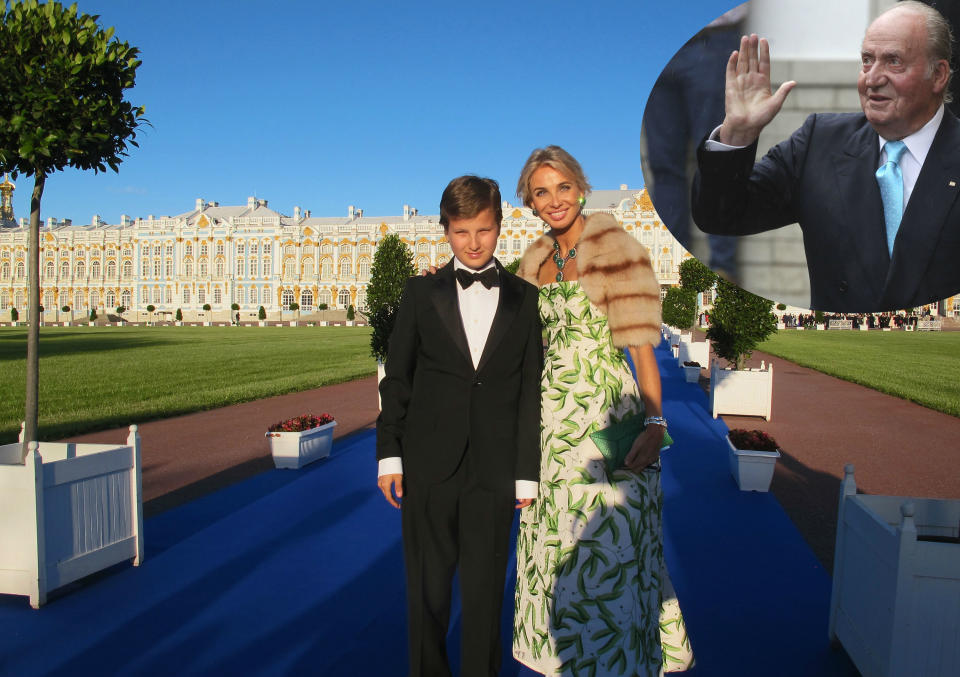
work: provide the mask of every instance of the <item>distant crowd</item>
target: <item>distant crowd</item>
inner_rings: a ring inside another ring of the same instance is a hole
[[[819,323],[828,323],[833,320],[851,320],[853,329],[858,329],[864,325],[869,329],[902,328],[907,325],[915,327],[921,319],[926,320],[932,319],[928,312],[921,316],[914,313],[908,314],[884,312],[886,313],[840,314],[822,314],[819,320],[816,314],[785,314],[780,318],[786,328],[813,328]]]

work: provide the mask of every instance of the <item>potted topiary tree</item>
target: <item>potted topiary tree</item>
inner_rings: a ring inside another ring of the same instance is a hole
[[[367,291],[367,318],[372,329],[371,336],[371,354],[378,362],[378,377],[382,379],[384,372],[383,365],[387,358],[389,338],[393,328],[398,307],[407,279],[415,274],[416,270],[413,263],[413,254],[396,233],[390,233],[381,240],[377,246],[371,268],[371,276]]]
[[[211,310],[211,306],[209,303],[205,303],[202,307],[204,314],[204,321],[202,322],[202,326],[211,326],[212,324],[210,320],[205,313],[209,313]]]
[[[97,318],[96,308],[92,308],[90,311],[89,316],[89,323],[88,321],[89,326],[94,326]]]
[[[154,305],[149,304],[145,307],[148,313],[148,326],[153,325],[153,314],[156,309]]]
[[[231,323],[235,324],[236,326],[240,326],[240,322],[239,315],[240,305],[237,303],[231,303],[231,311],[236,315],[233,317],[231,317]]]
[[[122,326],[126,323],[123,317],[123,314],[126,310],[125,306],[119,305],[121,306],[117,306],[115,310],[118,317],[115,323],[116,326]]]
[[[19,319],[19,315],[18,310],[14,307],[10,307],[10,312],[11,322],[15,327]]]
[[[63,305],[61,308],[61,312],[66,313],[64,314],[70,313],[70,306],[68,305]],[[64,321],[64,326],[70,326],[71,322],[71,321],[68,315],[68,319]]]
[[[346,322],[347,326],[353,326],[356,314],[354,306],[352,304],[348,306],[346,317]]]
[[[325,312],[328,308],[328,304],[324,303],[318,303],[317,308],[321,313],[321,317],[320,326],[326,326],[327,323],[325,319]]]
[[[266,312],[264,306],[260,305],[258,311],[258,318],[259,326],[265,326],[266,322],[265,323],[266,317]]]
[[[182,326],[183,318],[182,308],[177,308],[175,315],[175,326]]]
[[[722,370],[715,361],[711,369],[710,403],[714,419],[719,414],[757,415],[770,419],[772,395],[772,364],[761,370],[745,370],[745,364],[755,346],[776,330],[776,319],[772,312],[773,302],[750,293],[721,278],[718,282],[718,294],[711,313],[711,324],[706,333],[716,356],[725,359],[732,367]]]

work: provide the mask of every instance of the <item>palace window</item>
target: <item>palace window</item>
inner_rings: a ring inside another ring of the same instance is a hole
[[[222,291],[220,287],[215,287],[213,293],[213,301],[214,305],[222,305]]]
[[[505,238],[501,238],[498,243],[498,252],[502,255],[507,253],[507,241]]]
[[[133,251],[131,247],[125,247],[123,250],[122,256],[126,258],[128,258],[132,257]]]
[[[268,242],[263,243],[262,252],[265,256],[271,254],[272,245]]]
[[[351,263],[349,259],[341,259],[339,266],[339,275],[341,278],[350,276],[352,273],[352,267]]]
[[[328,280],[333,279],[333,265],[331,260],[328,258],[322,261],[321,266],[321,279]]]
[[[224,260],[217,260],[215,264],[215,275],[218,279],[222,279],[224,276]]]
[[[90,294],[90,308],[95,309],[99,307],[100,299],[99,293],[93,290]]]
[[[5,291],[0,292],[0,310],[7,310],[10,306],[10,296],[8,291],[4,290]]]
[[[60,278],[64,280],[69,279],[69,263],[66,261],[62,261],[60,269]],[[78,267],[78,277],[81,277]]]
[[[242,259],[238,259],[236,265],[236,275],[239,277],[245,277],[246,273],[246,262]]]
[[[519,238],[515,238],[512,242],[512,252],[515,254],[519,254],[522,250],[522,242]]]
[[[338,306],[343,308],[347,308],[350,304],[350,295],[349,290],[345,289],[341,289],[338,293]]]
[[[301,293],[300,306],[301,311],[312,311],[313,307],[313,294],[311,290],[303,290]]]
[[[164,289],[164,304],[168,305],[172,304],[172,290],[169,286]]]
[[[257,288],[252,286],[250,289],[250,298],[249,302],[252,304],[258,304],[258,292]]]
[[[445,256],[441,256],[438,260],[437,264],[437,268],[442,267],[448,263],[449,259]]]
[[[153,248],[153,255],[158,258],[161,254],[161,246],[158,242]]]
[[[283,309],[288,309],[291,303],[295,303],[295,297],[293,291],[289,289],[283,289],[281,296],[281,304]]]
[[[370,244],[363,244],[359,245],[359,253],[362,255],[369,255],[371,252],[371,248]]]
[[[250,264],[250,277],[255,278],[259,276],[259,263],[257,259],[251,259]]]
[[[417,245],[417,252],[423,254],[429,254],[429,244],[425,242],[422,242]]]
[[[256,242],[251,242],[250,247],[250,255],[254,255],[258,254],[258,243]]]
[[[190,303],[190,287],[184,287],[182,291],[182,301],[185,305]]]
[[[296,277],[296,261],[292,258],[287,258],[284,263],[284,278],[291,279]]]
[[[153,261],[153,274],[154,278],[159,278],[161,271],[161,261],[158,259]]]
[[[108,291],[106,294],[106,307],[111,309],[116,307],[116,294],[112,291]],[[91,308],[96,307],[91,304]]]
[[[333,248],[331,244],[327,243],[321,246],[321,254],[326,254],[328,255],[333,253]]]
[[[15,294],[15,302],[14,307],[21,309],[25,308],[24,295],[22,291],[17,291]]]
[[[318,305],[324,304],[329,307],[332,303],[332,299],[331,292],[327,289],[321,289],[318,295]]]
[[[16,263],[16,280],[22,280],[25,275],[25,271],[24,264],[21,260]]]
[[[94,260],[91,264],[91,269],[90,273],[91,277],[95,280],[100,278],[101,274],[101,265],[98,260]],[[78,276],[83,277],[83,269],[82,262],[77,263],[77,270]]]
[[[370,274],[370,268],[371,264],[369,258],[361,258],[358,264],[358,275],[361,279],[365,279],[369,278]]]
[[[265,277],[269,276],[271,272],[271,261],[269,257],[264,257],[262,260],[262,275]]]
[[[174,253],[174,245],[171,243],[167,243],[165,246],[165,256],[170,257],[172,257]]]
[[[366,289],[360,289],[357,294],[357,310],[365,311],[367,308],[367,296]]]
[[[174,268],[174,264],[172,259],[166,259],[164,269],[164,275],[167,279],[173,277],[174,273],[173,274]]]
[[[314,270],[314,264],[312,259],[308,259],[303,261],[302,268],[302,279],[311,279],[315,277]]]
[[[143,259],[141,262],[141,277],[144,278],[148,277],[149,273],[149,260]]]
[[[198,267],[199,275],[202,279],[208,277],[209,270],[208,268],[208,264],[206,260],[201,260]]]
[[[193,255],[193,245],[190,241],[185,244],[184,251],[184,256],[188,257],[192,257]]]
[[[161,290],[158,288],[154,288],[152,295],[154,304],[157,305],[161,304]]]
[[[132,304],[132,296],[130,290],[124,290],[121,294],[121,305],[126,308],[130,308]]]
[[[199,255],[202,256],[207,256],[209,251],[207,242],[203,242],[200,244]]]
[[[243,287],[238,287],[235,291],[236,300],[235,302],[240,305],[244,305],[246,302],[246,289]]]
[[[283,248],[283,254],[290,257],[295,256],[295,245],[288,245]]]
[[[236,253],[239,255],[244,255],[245,253],[245,243],[241,242],[239,242],[236,246]]]
[[[342,256],[349,256],[352,252],[352,246],[348,244],[341,244],[339,247],[339,254]]]
[[[76,291],[74,295],[74,310],[78,310],[84,308],[84,296],[82,291]]]
[[[111,260],[107,262],[106,269],[106,278],[116,278],[116,262]]]
[[[417,259],[416,264],[417,269],[418,273],[422,273],[423,271],[427,270],[430,264],[429,258],[425,256],[422,256]]]
[[[674,272],[671,258],[668,256],[661,256],[659,264],[659,274],[662,276],[671,276]]]
[[[206,301],[206,291],[204,286],[199,286],[197,290],[197,300],[199,304],[203,305]]]
[[[10,264],[8,261],[4,261],[0,267],[0,279],[7,280],[10,278]]]
[[[225,246],[223,243],[219,242],[216,245],[216,255],[219,256],[223,256],[225,253]]]
[[[192,261],[185,261],[184,264],[184,275],[187,277],[193,277],[194,268]]]
[[[45,277],[49,279],[53,279],[55,275],[55,265],[53,261],[46,261],[45,272]]]

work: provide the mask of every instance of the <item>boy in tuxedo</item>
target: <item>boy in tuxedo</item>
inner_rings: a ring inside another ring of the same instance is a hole
[[[514,506],[527,507],[536,496],[540,462],[539,435],[542,348],[536,287],[507,272],[494,257],[502,216],[500,191],[495,180],[466,175],[450,182],[441,198],[440,219],[455,258],[434,275],[410,278],[402,295],[380,389],[382,407],[377,422],[378,484],[389,504],[401,508],[407,585],[411,677],[445,677],[451,675],[446,652],[453,574],[459,568],[462,607],[461,676],[496,676],[500,663],[499,623]]]

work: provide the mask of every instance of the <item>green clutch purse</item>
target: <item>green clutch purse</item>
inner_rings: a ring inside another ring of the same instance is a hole
[[[590,434],[591,439],[601,452],[605,460],[608,473],[612,473],[616,470],[623,468],[625,459],[631,448],[634,441],[644,429],[644,417],[635,416]],[[673,441],[668,432],[665,431],[661,447],[661,451],[672,445]]]

